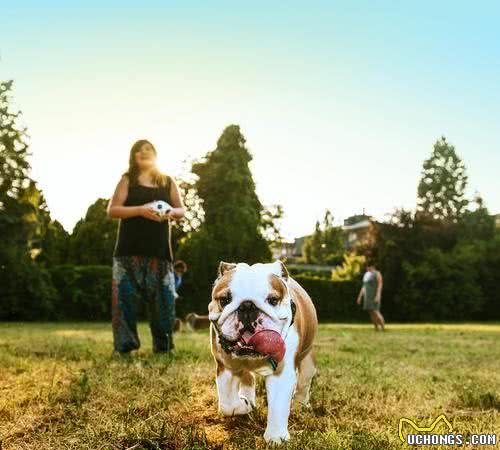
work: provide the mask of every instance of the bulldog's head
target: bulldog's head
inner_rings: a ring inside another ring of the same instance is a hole
[[[287,285],[288,273],[285,267],[279,260],[274,263],[249,265],[244,263],[234,264],[221,262],[219,266],[219,274],[212,291],[212,299],[209,305],[209,318],[214,324],[219,334],[219,342],[225,351],[239,357],[263,357],[248,342],[254,334],[262,330],[273,330],[280,333],[283,337],[292,322],[295,308]]]

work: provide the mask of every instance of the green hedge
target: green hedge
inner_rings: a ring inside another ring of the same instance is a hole
[[[288,270],[289,274],[294,278],[301,277],[313,278],[317,278],[327,280],[331,280],[332,273],[332,269],[320,270],[313,270],[294,267],[289,267]]]
[[[384,287],[382,298],[382,312],[388,321],[404,321],[500,320],[500,300],[497,287],[500,256],[492,250],[480,264],[464,248],[452,258],[444,259],[443,255],[430,251],[424,264],[417,267],[404,267],[404,275],[398,285]],[[64,265],[52,267],[49,271],[43,271],[34,278],[35,270],[25,270],[27,275],[14,285],[6,278],[3,285],[10,288],[4,291],[5,314],[0,315],[0,320],[66,320],[109,321],[111,317],[111,287],[112,269],[108,266],[82,266]],[[355,302],[361,285],[360,281],[335,282],[303,275],[295,275],[295,279],[300,283],[313,299],[320,322],[337,322],[368,321],[367,314]],[[179,292],[181,297],[177,304],[177,317],[184,317],[189,311],[207,315],[212,280],[204,280],[189,271]],[[470,262],[475,269],[463,270],[465,262]],[[145,318],[144,312],[140,311],[140,317]],[[23,294],[16,296],[15,291]]]
[[[31,259],[25,258],[21,255],[9,255],[0,262],[0,320],[18,321],[23,320],[45,320],[51,317],[58,299],[58,294],[53,285],[50,272],[44,267],[34,263]]]
[[[112,269],[108,266],[83,266],[64,265],[53,267],[50,272],[54,286],[58,293],[50,313],[50,318],[56,320],[110,320],[111,288]],[[323,322],[334,321],[352,321],[365,320],[367,315],[354,303],[359,290],[359,282],[339,282],[335,283],[327,280],[298,275],[294,277],[306,290],[312,298],[317,310],[319,320]],[[206,284],[205,288],[194,284],[196,277],[187,277],[179,292],[181,298],[177,305],[177,316],[183,317],[190,312],[196,312],[200,314],[206,314],[210,296],[210,285]]]
[[[52,313],[53,319],[102,321],[111,319],[111,291],[112,269],[108,266],[95,265],[83,266],[63,265],[53,267],[51,271],[52,280],[55,287],[59,294],[59,297]]]
[[[319,322],[337,322],[366,320],[366,314],[356,302],[360,287],[360,283],[356,281],[333,282],[329,280],[308,277],[298,275],[293,278],[309,293],[317,311]]]
[[[333,282],[329,280],[300,275],[295,275],[294,279],[304,287],[311,297],[317,310],[319,320],[322,322],[341,321],[353,321],[366,320],[366,315],[356,303],[356,297],[359,293],[360,283],[352,281],[342,282]],[[207,283],[202,283],[194,276],[188,272],[188,276],[186,276],[179,292],[182,298],[177,305],[177,314],[182,317],[189,312],[195,312],[199,314],[207,314],[207,308],[210,300],[211,284]]]

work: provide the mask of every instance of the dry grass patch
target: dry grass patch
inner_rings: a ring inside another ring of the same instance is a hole
[[[152,355],[148,326],[139,327],[144,347],[131,358],[113,358],[110,324],[76,324],[0,324],[0,449],[94,449],[123,450],[127,449],[218,450],[266,448],[262,436],[266,423],[265,387],[262,378],[257,383],[258,407],[247,417],[224,418],[218,415],[213,364],[210,353],[207,332],[182,333],[177,336],[175,357]],[[399,417],[405,416],[425,425],[444,412],[458,433],[500,432],[500,326],[495,324],[435,325],[390,325],[387,333],[376,335],[368,325],[321,325],[316,347],[319,372],[313,383],[311,409],[294,409],[290,419],[291,442],[284,447],[289,450],[316,449],[396,450],[402,447],[398,434]]]

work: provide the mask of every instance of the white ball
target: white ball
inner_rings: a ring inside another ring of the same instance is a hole
[[[168,203],[162,200],[156,200],[158,201],[154,201],[152,207],[155,212],[162,216],[169,212],[172,208]]]

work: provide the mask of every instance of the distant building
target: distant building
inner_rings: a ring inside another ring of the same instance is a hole
[[[351,216],[344,220],[344,224],[342,227],[344,234],[344,247],[346,251],[350,251],[357,245],[362,243],[368,236],[369,229],[374,221],[372,217],[365,214],[359,214]],[[293,242],[284,242],[272,249],[272,254],[274,259],[286,258],[288,260],[292,261],[297,258],[302,258],[304,254],[303,250],[306,238],[310,236],[304,236],[297,238],[295,238]]]
[[[286,258],[287,260],[291,258],[293,254],[294,242],[282,242],[281,244],[272,248],[272,256],[274,260],[279,259],[284,259]]]
[[[295,257],[302,257],[303,255],[303,250],[305,241],[308,236],[301,236],[303,237],[295,238],[293,245],[292,256]]]
[[[494,217],[495,222],[495,226],[496,228],[500,228],[500,213],[498,214],[492,215],[493,219]]]
[[[370,220],[373,218],[372,217],[363,213],[364,214],[359,214],[351,216],[344,220],[344,226],[348,226],[356,224],[366,220]]]
[[[357,245],[361,243],[366,240],[371,225],[373,221],[372,217],[365,214],[358,214],[350,217],[344,220],[344,225],[342,228],[344,232],[345,238],[344,245],[346,250],[351,250]]]
[[[283,242],[278,246],[274,247],[272,250],[272,255],[274,259],[278,259],[285,258],[288,260],[292,260],[295,258],[301,258],[303,255],[303,250],[305,239],[309,236],[302,236],[304,237],[295,238],[293,242]]]

